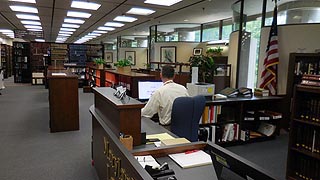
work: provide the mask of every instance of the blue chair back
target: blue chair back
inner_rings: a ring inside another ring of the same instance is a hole
[[[198,137],[199,121],[204,109],[205,105],[205,97],[203,96],[196,96],[194,97],[179,97],[175,99],[173,104],[171,118],[171,131],[175,134],[180,137],[184,137],[192,142],[198,141]]]

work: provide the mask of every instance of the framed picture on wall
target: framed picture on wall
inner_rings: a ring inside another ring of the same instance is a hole
[[[105,55],[105,61],[108,63],[112,63],[113,61],[113,53],[111,52],[106,52]]]
[[[171,63],[176,63],[176,47],[174,46],[162,46],[160,49],[160,62]]]
[[[198,56],[202,55],[202,50],[204,49],[200,48],[194,48],[193,50],[193,54],[194,56]]]
[[[136,63],[136,52],[134,51],[125,51],[125,59],[126,59],[130,60],[133,64],[134,66]]]

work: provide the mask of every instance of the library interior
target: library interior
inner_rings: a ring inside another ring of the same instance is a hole
[[[0,0],[0,165],[0,179],[83,180],[192,180],[200,179],[227,180],[253,179],[258,180],[320,180],[320,1],[315,0],[103,0]]]

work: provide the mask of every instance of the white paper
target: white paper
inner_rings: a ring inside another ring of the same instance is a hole
[[[64,73],[52,73],[52,76],[66,76],[68,74]]]
[[[148,156],[135,156],[135,159],[138,160],[138,161],[141,165],[144,169],[146,165],[153,166],[151,167],[156,168],[160,167],[160,166],[156,160],[150,155],[146,155]]]
[[[205,165],[212,164],[211,156],[203,151],[201,150],[198,151],[189,153],[184,153],[170,154],[169,157],[173,160],[179,165],[183,168],[188,168]]]

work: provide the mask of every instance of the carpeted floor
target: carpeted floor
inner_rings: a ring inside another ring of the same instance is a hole
[[[76,131],[57,133],[49,133],[49,115],[48,90],[44,86],[16,85],[11,86],[11,83],[6,82],[6,87],[0,97],[0,179],[7,180],[94,180],[98,179],[94,169],[91,165],[91,154],[90,150],[91,134],[91,118],[88,110],[89,106],[93,104],[93,94],[87,93],[82,93],[82,89],[79,89],[80,111],[80,130]]]
[[[7,79],[5,83],[6,87],[0,96],[0,180],[98,180],[95,170],[91,165],[91,152],[90,148],[91,136],[91,117],[88,109],[93,103],[93,94],[89,93],[84,93],[79,88],[80,131],[53,133],[49,133],[49,115],[48,90],[41,86],[31,86],[28,84],[16,84],[12,83],[12,79]],[[275,140],[231,147],[227,148],[231,151],[253,162],[266,169],[280,179],[285,179],[285,172],[287,151],[288,133],[283,133]],[[224,173],[224,179],[230,180],[228,174]]]

